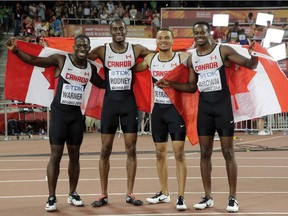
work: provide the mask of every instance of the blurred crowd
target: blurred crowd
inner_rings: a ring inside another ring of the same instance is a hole
[[[27,2],[23,2],[9,3],[0,5],[0,33],[5,34],[14,34],[15,37],[20,36],[25,41],[41,43],[43,37],[56,37],[63,36],[63,25],[68,24],[88,24],[107,25],[113,19],[118,17],[123,19],[127,25],[152,25],[157,30],[160,26],[160,6],[157,1],[142,2],[134,1],[129,2],[129,1],[122,2],[122,1],[47,1],[40,2],[40,1]]]

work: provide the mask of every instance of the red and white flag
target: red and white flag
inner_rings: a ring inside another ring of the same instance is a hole
[[[227,71],[227,80],[231,93],[233,110],[235,122],[246,120],[274,113],[288,112],[288,102],[287,98],[288,86],[288,82],[286,76],[281,70],[277,62],[272,60],[266,50],[258,44],[255,44],[255,50],[259,56],[259,64],[255,71],[236,65],[232,65]],[[28,65],[23,62],[9,51],[7,60],[5,82],[5,99],[17,100],[49,107],[53,99],[55,85],[54,72],[54,68],[41,68]],[[198,106],[188,101],[198,102],[196,98],[178,100],[185,94],[189,97],[194,97],[194,94],[175,92],[171,89],[166,92],[186,122],[187,132],[190,142],[195,145],[195,129],[196,113],[194,112]],[[50,48],[37,45],[18,41],[18,46],[24,51],[36,56],[48,56],[55,53],[73,52],[74,38],[47,38],[46,41]],[[150,112],[152,108],[153,100],[151,78],[149,71],[136,73],[134,89],[138,108],[146,112]],[[90,84],[86,88],[85,97],[82,108],[84,114],[100,119],[104,90],[100,90]],[[167,79],[183,81],[188,80],[188,73],[184,72],[182,63],[164,78]],[[189,50],[193,45],[193,39],[175,39],[173,49],[180,50]],[[130,38],[131,43],[141,44],[151,49],[156,49],[156,44],[155,39],[150,39]],[[111,42],[111,38],[91,38],[91,48]],[[239,46],[231,46],[244,55],[249,57],[248,50]],[[102,65],[96,64],[100,72]],[[146,82],[148,78],[151,82]]]
[[[185,92],[176,91],[172,88],[162,88],[165,92],[182,117],[185,123],[187,136],[189,140],[192,145],[198,144],[199,140],[198,141],[197,126],[197,120],[198,104],[199,92],[197,91],[193,94]],[[187,63],[187,58],[184,61],[164,76],[163,79],[182,83],[187,83],[189,75],[188,68],[186,67]]]
[[[54,88],[55,84],[54,73],[54,67],[46,68],[42,68],[26,64],[10,51],[8,51],[8,55],[7,59],[5,79],[5,85],[4,94],[6,99],[17,100],[28,103],[31,103],[47,107],[49,107],[53,99],[54,95]],[[56,53],[63,52],[58,50],[49,48],[44,48],[41,46],[28,43],[20,41],[17,41],[17,44],[20,49],[34,56],[45,57]]]
[[[277,113],[288,112],[288,100],[287,96],[288,88],[288,80],[284,73],[280,68],[278,64],[263,47],[256,43],[254,47],[254,55],[258,55],[259,62],[257,67],[254,71],[241,66],[233,64],[230,67],[227,71],[227,80],[231,94],[232,100],[234,118],[235,122],[246,120]],[[249,58],[248,49],[236,45],[232,45],[232,47],[243,55]]]

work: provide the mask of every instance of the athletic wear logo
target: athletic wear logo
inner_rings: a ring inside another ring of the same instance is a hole
[[[126,55],[126,59],[131,58],[133,57],[130,55]]]
[[[233,120],[231,121],[229,122],[232,123],[235,121]]]
[[[181,129],[182,128],[186,125],[180,125]]]
[[[153,67],[157,67],[159,65],[153,65]]]
[[[68,70],[72,70],[74,69],[68,68]]]
[[[163,198],[159,198],[159,201],[163,201],[167,199],[167,197]]]
[[[115,56],[108,56],[108,58],[113,58]]]
[[[210,59],[211,61],[216,60],[217,60],[217,56],[215,55],[216,56],[211,56]]]

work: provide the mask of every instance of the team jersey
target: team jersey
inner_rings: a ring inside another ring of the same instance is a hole
[[[134,49],[132,44],[128,43],[126,51],[122,53],[115,53],[112,49],[110,44],[105,44],[105,57],[104,66],[106,81],[106,95],[115,99],[122,99],[129,95],[133,94],[133,90],[132,86],[133,82],[133,73],[132,68],[135,64],[136,60],[135,59]]]
[[[81,106],[85,88],[87,83],[88,83],[92,76],[92,71],[91,64],[87,62],[85,68],[79,68],[74,65],[71,60],[69,54],[66,54],[65,62],[60,74],[57,87],[55,96],[52,104],[64,109],[75,109],[76,106],[78,110],[80,106]]]
[[[161,79],[174,68],[180,64],[180,57],[179,53],[174,53],[174,55],[171,60],[167,61],[160,61],[159,58],[159,53],[156,53],[151,60],[150,69],[153,81],[154,82],[155,82]],[[155,103],[164,104],[172,104],[171,100],[169,98],[163,90],[164,89],[159,88],[158,86],[154,85],[154,101]]]
[[[200,97],[208,101],[212,102],[221,99],[221,97],[229,95],[229,91],[226,80],[225,67],[220,51],[221,44],[217,44],[211,52],[205,55],[198,55],[197,51],[192,53],[192,63],[194,71],[198,74],[198,80],[197,85],[200,92]]]

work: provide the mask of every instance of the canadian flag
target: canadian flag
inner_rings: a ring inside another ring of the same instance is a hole
[[[191,93],[175,91],[174,89],[169,87],[170,88],[163,88],[163,89],[182,117],[185,123],[187,136],[191,144],[194,145],[198,143],[197,124],[198,101],[199,96],[199,92],[192,94]],[[174,81],[182,83],[186,83],[188,80],[189,74],[187,66],[186,68],[187,63],[187,59],[186,59],[162,78],[170,81]]]
[[[227,80],[231,93],[234,118],[235,122],[241,121],[275,113],[288,112],[288,102],[287,98],[288,86],[288,82],[286,77],[279,67],[276,61],[272,59],[264,48],[255,43],[255,49],[256,53],[259,57],[259,63],[256,70],[250,70],[241,66],[232,64],[227,71]],[[25,64],[9,51],[7,60],[5,82],[5,95],[6,99],[17,100],[49,107],[52,101],[54,94],[55,83],[54,74],[54,68],[40,68]],[[188,138],[193,145],[198,142],[197,137],[196,124],[197,112],[198,94],[182,93],[176,91],[172,89],[168,88],[166,92],[184,119],[186,124]],[[44,47],[37,45],[18,41],[18,46],[24,51],[36,56],[48,56],[54,53],[58,53],[73,52],[74,38],[46,38],[49,47]],[[135,93],[138,108],[146,112],[151,112],[153,101],[151,74],[147,71],[135,73],[135,84],[133,88]],[[95,87],[90,83],[86,88],[82,108],[84,114],[100,119],[104,91]],[[188,72],[184,62],[169,72],[165,78],[181,82],[187,81],[188,77]],[[193,39],[174,39],[173,50],[187,50],[187,52],[193,52]],[[128,42],[136,44],[141,44],[152,50],[157,48],[155,39],[126,38]],[[91,48],[111,42],[111,38],[91,38]],[[243,55],[249,57],[248,50],[240,46],[230,45]],[[101,68],[100,62],[95,63],[100,72]]]
[[[23,62],[9,51],[6,65],[5,88],[4,94],[6,99],[17,100],[42,106],[49,107],[53,99],[55,86],[57,85],[57,79],[54,78],[54,68],[42,68],[26,64]],[[42,57],[46,57],[55,53],[60,53],[64,54],[68,52],[73,52],[74,38],[58,38],[45,38],[46,41],[49,47],[45,47],[34,44],[18,41],[17,44],[20,49],[32,55]],[[82,105],[82,110],[85,115],[91,116],[99,119],[101,115],[101,111],[103,99],[104,91],[97,88],[90,83],[87,84]],[[146,84],[142,84],[145,80],[149,79],[149,72],[147,71],[136,74],[134,89],[137,95],[136,98],[139,109],[147,112],[151,112],[152,97],[151,92],[152,86],[148,81]],[[156,50],[156,43],[155,39],[127,38],[127,41],[133,44],[142,44],[151,50]],[[98,37],[96,38],[91,38],[91,47],[92,49],[103,44],[112,42],[110,37]],[[193,39],[185,40],[179,38],[174,48],[178,50],[193,46]],[[102,67],[101,62],[98,60],[95,64],[98,70],[101,77],[105,79]],[[89,96],[93,94],[93,98]],[[139,86],[141,82],[141,88]],[[145,97],[142,95],[148,95]]]
[[[258,57],[259,61],[256,70],[251,70],[233,63],[227,71],[227,79],[232,99],[234,121],[237,122],[277,113],[288,112],[288,99],[287,95],[288,89],[288,80],[284,73],[280,68],[278,64],[268,53],[263,47],[256,43],[254,47],[254,55]],[[249,58],[248,50],[238,45],[231,45],[236,51]]]

